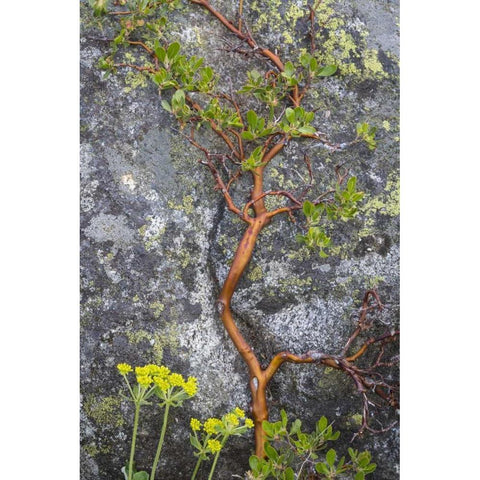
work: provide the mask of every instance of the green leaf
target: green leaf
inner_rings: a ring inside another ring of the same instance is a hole
[[[303,213],[304,213],[306,217],[311,217],[313,214],[315,210],[315,208],[314,204],[307,200],[307,201],[304,202],[303,207]]]
[[[264,431],[267,435],[271,437],[274,436],[274,429],[271,423],[267,421],[263,421],[262,423],[262,427]]]
[[[369,126],[368,124],[364,122],[365,123],[357,123],[356,127],[357,133],[360,136],[364,136],[362,135],[368,133]]]
[[[285,116],[289,123],[294,123],[295,121],[295,110],[289,107],[285,109]]]
[[[307,237],[301,234],[297,234],[295,237],[296,241],[299,243],[306,243],[307,241]],[[297,433],[293,431],[293,426],[291,432],[291,434],[295,433]]]
[[[295,73],[295,68],[292,62],[291,61],[287,61],[284,67],[284,72],[285,76],[290,77],[292,77]]]
[[[324,416],[323,416],[318,420],[317,424],[317,428],[319,432],[323,432],[327,427],[328,425],[328,421],[326,417]]]
[[[335,65],[331,65],[324,67],[318,71],[317,75],[323,77],[330,76],[336,73],[337,70],[337,66]]]
[[[202,77],[202,79],[208,82],[212,80],[213,78],[214,73],[212,68],[208,66],[202,69],[200,73]]]
[[[252,129],[256,129],[257,123],[258,118],[256,113],[252,110],[249,110],[246,115],[248,124]]]
[[[249,465],[252,470],[256,471],[258,467],[258,465],[260,461],[258,457],[256,456],[250,456],[249,461]]]
[[[149,480],[149,476],[147,472],[145,471],[138,471],[140,472],[136,472],[133,476],[133,480]]]
[[[365,475],[364,472],[360,472],[356,473],[356,474],[354,478],[354,480],[363,480],[365,479]]]
[[[241,137],[246,140],[254,140],[255,138],[255,136],[249,131],[245,131],[241,133]]]
[[[332,440],[333,441],[338,439],[340,435],[340,432],[338,431],[334,433],[330,436],[329,440]]]
[[[287,480],[293,480],[295,479],[295,475],[293,469],[290,467],[289,467],[285,470],[284,475],[284,479]]]
[[[165,61],[166,53],[165,49],[159,45],[158,41],[157,40],[155,47],[154,52],[155,50],[155,54],[159,60],[159,61],[163,62]]]
[[[166,110],[171,113],[172,111],[172,109],[170,105],[167,100],[162,100],[161,103],[162,107]]]
[[[274,461],[277,461],[279,457],[278,453],[270,444],[266,443],[264,449],[265,447],[265,452],[268,458],[269,458]]]
[[[308,53],[305,53],[301,54],[299,59],[301,64],[304,68],[307,68],[310,64],[311,61],[313,57]]]
[[[349,192],[353,192],[355,191],[356,181],[357,180],[356,177],[352,177],[348,180],[347,185],[347,189]]]
[[[303,134],[308,135],[312,135],[316,133],[316,129],[312,126],[304,126],[299,128],[298,127],[298,131]]]
[[[328,468],[326,464],[320,462],[315,465],[315,470],[318,472],[316,473],[328,475],[330,473],[330,469]]]
[[[175,59],[178,54],[180,50],[180,45],[178,42],[174,42],[168,47],[167,51],[167,55],[170,60],[171,60]]]
[[[90,0],[90,2],[89,2],[92,7],[94,11],[94,16],[99,16],[105,14],[107,11],[108,0]]]
[[[298,433],[299,432],[300,432],[302,422],[298,419],[296,419],[292,424],[290,431],[290,435],[293,435]],[[304,242],[304,236],[302,235],[297,235],[297,241]],[[302,240],[300,240],[299,241],[298,236],[302,237]]]
[[[176,91],[172,97],[172,106],[174,110],[175,110],[184,106],[182,105],[185,105],[185,94],[183,90],[180,89]]]
[[[199,441],[197,437],[193,435],[190,435],[190,442],[192,446],[199,450],[203,449],[202,448],[202,446]]]
[[[336,451],[333,449],[329,449],[326,455],[326,460],[329,465],[332,466],[334,465],[336,458]]]

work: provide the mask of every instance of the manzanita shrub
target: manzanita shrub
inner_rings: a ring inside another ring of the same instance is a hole
[[[363,480],[367,474],[372,473],[376,468],[376,464],[370,462],[372,456],[366,451],[360,453],[352,448],[348,448],[349,459],[347,462],[344,456],[338,458],[336,450],[332,448],[327,449],[330,442],[337,440],[341,432],[334,432],[326,417],[322,416],[316,423],[315,430],[309,433],[303,432],[301,420],[297,419],[289,425],[286,412],[281,409],[281,419],[276,422],[263,421],[263,428],[266,434],[265,457],[251,456],[249,461],[251,470],[247,473],[247,479],[254,480],[278,479],[283,480],[305,480],[313,478],[327,479],[352,478],[356,480]]]
[[[308,438],[296,427],[284,434],[271,430],[266,388],[283,363],[312,363],[341,371],[351,379],[364,405],[360,431],[383,432],[392,426],[371,428],[371,405],[398,408],[398,386],[384,370],[396,366],[397,357],[387,358],[387,345],[398,340],[399,330],[388,325],[383,334],[367,336],[374,323],[370,312],[384,308],[375,289],[365,292],[356,326],[340,351],[334,353],[312,350],[301,354],[285,351],[277,353],[265,364],[258,357],[253,346],[244,338],[231,307],[232,297],[248,265],[261,234],[277,217],[286,216],[303,227],[303,233],[297,234],[297,240],[307,247],[317,249],[320,258],[327,257],[332,243],[331,233],[339,222],[346,222],[356,216],[364,194],[358,187],[356,176],[340,161],[329,174],[315,163],[322,159],[311,157],[311,150],[303,149],[303,159],[292,167],[292,188],[266,188],[269,169],[275,160],[292,145],[313,144],[332,155],[349,148],[363,148],[372,151],[377,147],[375,127],[363,120],[351,129],[351,139],[342,143],[334,143],[316,126],[316,110],[309,109],[309,95],[318,91],[325,80],[339,72],[336,64],[323,58],[312,34],[309,51],[302,51],[297,58],[285,59],[253,37],[243,17],[243,0],[239,0],[237,18],[231,21],[219,10],[221,2],[212,3],[208,0],[89,0],[95,15],[108,26],[110,47],[98,61],[106,76],[120,72],[138,75],[157,86],[161,104],[177,123],[179,134],[201,154],[200,164],[212,174],[214,189],[222,195],[227,208],[244,228],[217,301],[217,308],[220,319],[248,369],[257,460],[252,460],[252,470],[261,476],[264,468],[275,478],[301,478],[316,453],[316,443],[306,447],[309,453],[296,474],[290,458],[303,458],[302,442]],[[237,44],[222,49],[237,54],[243,64],[234,85],[205,63],[204,56],[185,54],[178,38],[174,38],[171,17],[182,13],[187,8],[198,8],[214,19]],[[225,440],[250,426],[249,422],[240,427],[225,418],[217,431],[200,435],[197,421],[192,423],[192,444],[197,449],[198,461],[204,461],[208,453],[215,454],[214,465]],[[325,460],[314,465],[317,474],[330,479],[354,466],[358,480],[372,468],[366,454],[357,454],[352,450],[349,464],[329,451]],[[160,384],[141,385],[141,374],[139,384],[131,393],[137,409],[152,396],[164,393]],[[312,1],[305,13],[313,32],[319,30],[316,13],[323,2]],[[282,439],[297,446],[295,452],[276,445]],[[281,465],[288,458],[287,466],[281,476],[271,462]],[[166,412],[177,400],[163,398]],[[131,460],[127,472],[130,480],[134,474]],[[188,394],[181,384],[175,395]],[[318,435],[325,437],[329,427],[325,426]],[[282,417],[282,430],[287,429]]]

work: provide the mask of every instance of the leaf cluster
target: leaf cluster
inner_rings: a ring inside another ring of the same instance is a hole
[[[247,477],[252,480],[264,480],[272,478],[282,480],[307,480],[315,471],[323,479],[329,479],[346,478],[342,475],[349,471],[355,480],[363,480],[365,476],[375,470],[376,464],[370,463],[371,455],[367,451],[359,453],[351,448],[347,449],[351,460],[346,462],[345,457],[338,458],[336,451],[332,448],[323,453],[328,448],[328,443],[337,440],[340,434],[338,431],[334,432],[326,417],[322,416],[316,423],[315,430],[309,433],[303,432],[301,420],[297,419],[289,425],[286,412],[282,409],[280,421],[274,422],[263,421],[263,427],[267,439],[265,446],[266,459],[253,456],[249,458],[250,470]]]
[[[339,219],[346,221],[354,217],[358,212],[358,205],[364,196],[364,192],[357,191],[356,186],[357,177],[351,177],[348,181],[345,188],[342,189],[341,184],[337,183],[334,189],[331,190],[333,197],[327,200],[324,200],[313,203],[309,201],[304,201],[302,209],[306,219],[308,230],[305,236],[301,234],[297,235],[297,241],[305,245],[310,248],[318,248],[321,257],[326,257],[325,249],[331,245],[331,238],[326,234],[325,227],[321,224],[327,221],[334,221]]]
[[[377,144],[375,138],[376,130],[377,132],[377,127],[371,127],[368,123],[364,122],[362,123],[358,123],[356,127],[357,135],[357,140],[364,141],[370,150],[376,150]]]
[[[298,137],[302,135],[311,135],[315,134],[316,130],[311,124],[314,118],[314,112],[308,112],[299,106],[294,108],[286,107],[284,116],[280,125],[283,131],[293,137]]]

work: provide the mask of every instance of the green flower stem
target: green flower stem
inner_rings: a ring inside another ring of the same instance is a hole
[[[226,434],[222,441],[221,445],[222,447],[216,454],[213,462],[211,470],[209,475],[208,480],[212,480],[214,471],[216,467],[216,466],[220,453],[224,446],[229,436],[230,435]]]
[[[194,480],[195,478],[201,463],[203,461],[201,457],[199,456],[192,475],[191,480]],[[206,451],[206,449],[207,443],[211,435],[209,433],[204,439],[204,440],[201,452],[200,450],[200,454],[203,455]],[[196,432],[194,432],[195,436],[197,436]]]
[[[133,400],[135,401],[135,396],[128,379],[127,377],[128,376],[124,374],[123,377],[126,382],[129,392]]]
[[[152,467],[151,475],[150,476],[150,480],[154,480],[157,467],[161,452],[164,440],[167,425],[168,421],[168,417],[170,404],[166,403],[165,407],[163,423],[160,437],[156,453]]]
[[[199,469],[200,465],[203,459],[199,458],[198,459],[194,469],[191,479],[192,480],[194,480]]]
[[[134,424],[132,438],[130,456],[129,463],[128,476],[128,480],[131,480],[133,475],[133,465],[135,450],[136,440],[139,420],[140,402],[135,402],[135,409]]]

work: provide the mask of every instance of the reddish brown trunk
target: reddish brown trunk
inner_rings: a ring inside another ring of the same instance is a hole
[[[242,357],[248,365],[250,377],[250,387],[252,395],[252,411],[255,427],[256,456],[264,457],[264,434],[261,422],[268,419],[268,410],[266,396],[267,380],[258,360],[249,344],[245,340],[239,330],[233,318],[230,307],[232,297],[238,282],[246,268],[250,260],[259,234],[269,220],[265,214],[261,214],[253,220],[244,234],[239,244],[230,270],[219,297],[218,302],[222,321],[234,344]]]

